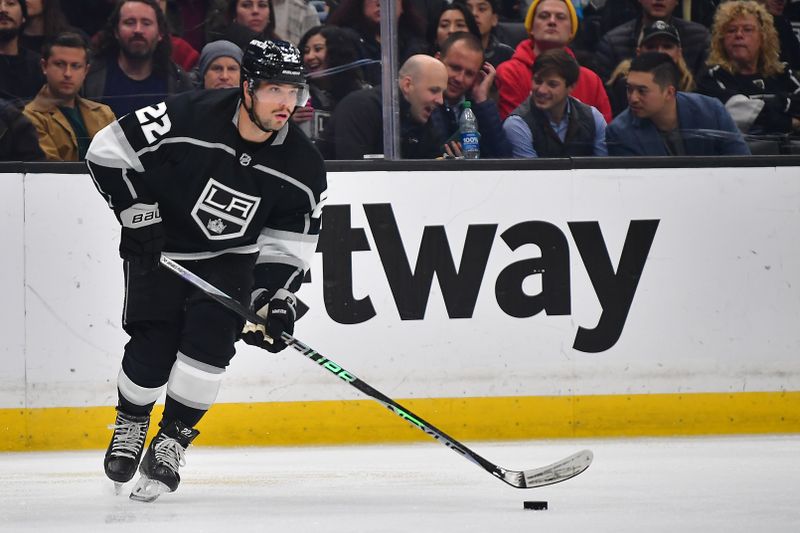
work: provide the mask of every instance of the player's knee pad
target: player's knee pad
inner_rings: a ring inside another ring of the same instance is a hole
[[[204,363],[179,352],[170,374],[167,386],[167,394],[172,398],[189,407],[201,410],[208,410],[216,399],[225,369]]]

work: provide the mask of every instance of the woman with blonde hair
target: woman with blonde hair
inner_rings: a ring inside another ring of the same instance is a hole
[[[712,30],[711,49],[707,63],[710,67],[698,81],[698,91],[721,100],[741,131],[753,135],[776,134],[797,134],[800,130],[800,81],[790,68],[779,60],[780,48],[772,17],[762,5],[752,0],[734,0],[720,5],[715,16]]]

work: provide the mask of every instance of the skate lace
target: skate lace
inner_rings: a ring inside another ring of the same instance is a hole
[[[174,472],[177,473],[180,467],[186,464],[184,448],[176,440],[169,437],[164,437],[160,442],[156,443],[154,451],[157,462],[164,464]]]
[[[114,432],[111,455],[127,457],[135,460],[137,455],[144,445],[144,440],[146,436],[146,422],[139,423],[118,418],[117,423],[108,426],[108,429],[114,430]]]

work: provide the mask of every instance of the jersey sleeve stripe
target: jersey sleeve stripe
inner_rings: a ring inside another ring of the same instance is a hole
[[[138,156],[128,141],[119,123],[115,121],[99,131],[92,140],[86,158],[89,161],[108,168],[132,168],[139,172],[143,172],[144,168]]]
[[[138,157],[146,153],[157,151],[162,145],[172,144],[185,143],[207,148],[219,149],[223,150],[231,155],[235,156],[236,152],[233,148],[223,143],[213,143],[189,137],[167,137],[169,138],[164,138],[155,144],[141,149],[136,154]]]

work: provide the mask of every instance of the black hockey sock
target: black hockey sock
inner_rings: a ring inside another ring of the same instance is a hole
[[[170,421],[177,420],[183,423],[187,427],[194,428],[207,411],[193,408],[185,405],[167,395],[163,414],[162,421]]]
[[[155,402],[143,406],[135,404],[124,398],[122,394],[118,390],[118,409],[128,414],[140,416],[150,414],[155,403]]]

